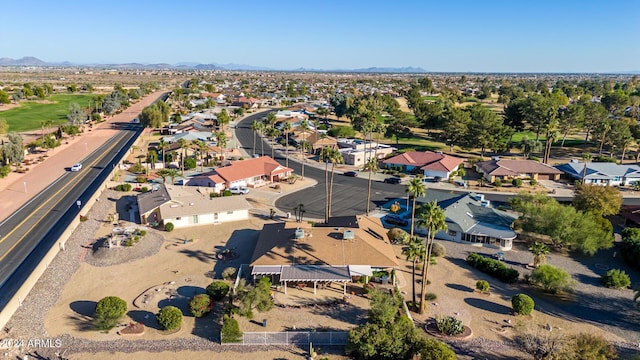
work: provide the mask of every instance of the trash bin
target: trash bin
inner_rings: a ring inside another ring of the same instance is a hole
[[[267,326],[267,319],[263,319],[262,326],[265,327]]]

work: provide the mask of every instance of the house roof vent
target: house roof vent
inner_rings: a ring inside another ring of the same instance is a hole
[[[353,240],[354,238],[354,232],[351,230],[344,230],[343,235],[343,239],[346,240]]]
[[[295,238],[296,240],[300,239],[303,239],[305,235],[305,233],[303,229],[297,228],[295,231]]]

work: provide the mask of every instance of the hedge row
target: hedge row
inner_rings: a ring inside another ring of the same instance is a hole
[[[466,260],[469,265],[502,281],[506,283],[513,283],[517,281],[519,277],[519,272],[513,268],[509,268],[503,263],[497,260],[487,258],[476,253],[470,253]]]

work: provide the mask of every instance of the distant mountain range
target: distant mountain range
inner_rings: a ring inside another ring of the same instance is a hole
[[[162,69],[205,70],[270,71],[322,72],[347,72],[370,73],[425,73],[425,69],[414,67],[402,67],[398,68],[384,67],[373,67],[358,69],[337,69],[331,70],[298,68],[300,69],[277,69],[241,64],[220,64],[214,63],[204,64],[192,62],[181,62],[176,64],[160,63],[153,64],[133,63],[107,64],[75,64],[67,61],[58,63],[46,62],[34,57],[23,57],[19,59],[14,59],[4,57],[0,59],[0,66],[37,67],[92,67],[103,68],[126,69],[141,69],[158,70]]]

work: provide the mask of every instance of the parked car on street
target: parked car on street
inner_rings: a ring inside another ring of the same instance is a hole
[[[343,173],[344,176],[352,177],[356,177],[358,176],[357,172],[353,171],[348,171]]]
[[[401,179],[397,177],[388,177],[390,178],[386,178],[382,181],[385,183],[394,184],[399,184],[401,183]]]
[[[81,163],[77,163],[73,165],[72,165],[70,169],[73,172],[77,172],[81,170],[82,169],[82,165]]]
[[[229,189],[232,194],[242,194],[242,195],[250,193],[249,192],[249,188],[244,186],[237,186]]]

